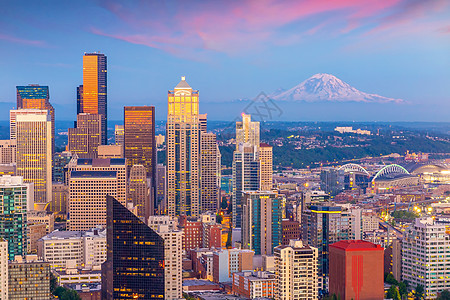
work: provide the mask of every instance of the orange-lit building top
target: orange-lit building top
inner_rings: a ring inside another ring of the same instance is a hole
[[[83,113],[99,114],[98,99],[98,95],[99,91],[98,86],[98,56],[94,55],[84,55],[83,58]]]

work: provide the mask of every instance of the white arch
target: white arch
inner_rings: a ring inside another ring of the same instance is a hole
[[[397,173],[401,174],[405,174],[410,175],[410,173],[403,167],[399,165],[395,164],[391,164],[391,165],[384,166],[383,168],[378,171],[372,180],[373,182],[377,178],[384,175]]]
[[[361,166],[357,164],[352,163],[348,163],[348,164],[343,165],[337,170],[343,170],[346,172],[360,172],[366,174],[367,176],[371,176],[370,175],[366,169],[365,169]]]

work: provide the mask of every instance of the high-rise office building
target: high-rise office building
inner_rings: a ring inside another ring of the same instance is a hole
[[[61,182],[61,183],[65,182],[65,168],[66,166],[70,161],[72,157],[72,153],[70,152],[65,151],[63,152],[54,153],[53,158],[52,177],[52,181],[55,182]]]
[[[99,225],[104,225],[106,222],[106,195],[110,195],[116,197],[119,201],[125,205],[126,201],[127,188],[125,159],[73,159],[67,166],[68,170],[69,200],[69,215],[70,219],[68,224],[69,230],[88,230]]]
[[[3,299],[8,300],[8,243],[6,239],[0,238],[0,299]]]
[[[165,204],[166,186],[166,166],[162,164],[158,164],[157,166],[156,185],[156,205],[155,209],[159,210],[160,214],[165,214],[166,210]]]
[[[199,114],[199,128],[202,133],[206,133],[207,131],[207,114]]]
[[[237,151],[234,152],[232,165],[233,183],[232,206],[232,223],[235,228],[241,228],[242,225],[243,191],[255,191],[259,190],[260,180],[260,162],[258,156],[258,150],[256,146],[246,143],[240,145]]]
[[[200,213],[208,211],[216,212],[218,210],[219,198],[220,197],[219,193],[220,189],[219,185],[220,179],[220,162],[218,162],[220,155],[215,134],[211,133],[201,132],[200,149],[200,153],[201,177],[200,183],[201,187],[201,196]]]
[[[126,159],[122,158],[88,159],[76,158],[74,157],[67,165],[67,169],[66,184],[69,185],[70,173],[72,171],[113,171],[117,172],[118,183],[117,200],[121,202],[124,205],[126,205],[127,183],[127,177]]]
[[[265,143],[260,143],[259,151],[260,167],[260,191],[269,191],[273,190],[273,147]]]
[[[450,289],[450,268],[446,265],[450,260],[450,241],[449,236],[450,228],[448,220],[428,217],[428,218],[417,219],[406,229],[402,243],[402,279],[407,282],[413,287],[420,285],[424,286],[425,294],[425,299],[436,299],[439,292]]]
[[[327,281],[329,269],[329,245],[342,240],[348,240],[350,235],[350,226],[349,224],[350,214],[344,211],[338,206],[312,205],[302,213],[302,237],[303,243],[309,245],[318,249],[318,269],[319,291],[324,292],[328,291]]]
[[[344,240],[330,245],[329,250],[330,263],[329,280],[329,294],[334,295],[343,300],[360,299],[375,300],[384,298],[384,249],[380,246],[366,241],[358,240]]]
[[[167,174],[167,213],[172,216],[177,215],[187,215],[198,216],[200,208],[200,179],[199,160],[200,156],[199,149],[200,138],[199,121],[199,95],[198,90],[193,90],[186,81],[183,76],[178,85],[172,90],[168,91],[168,117],[166,126],[167,144],[166,150]]]
[[[290,244],[276,247],[274,250],[275,262],[275,271],[277,283],[277,291],[275,297],[276,300],[301,300],[299,299],[313,300],[318,299],[317,265],[318,255],[318,249],[304,244],[299,240],[291,240]]]
[[[118,201],[109,195],[107,198],[107,260],[102,266],[102,299],[108,300],[119,299],[150,299],[165,298],[165,265],[164,267],[165,256],[164,239],[133,214]]]
[[[146,221],[154,209],[150,200],[151,196],[149,192],[148,180],[147,176],[147,172],[146,168],[142,165],[137,164],[132,166],[129,173],[128,186],[128,194],[129,200],[133,205],[139,218],[144,218]]]
[[[283,196],[279,195],[275,192],[263,191],[244,191],[243,196],[242,237],[243,247],[254,251],[256,255],[271,255],[275,247],[281,245],[282,239],[282,220],[285,207]]]
[[[345,175],[344,170],[341,170],[333,168],[329,168],[321,171],[320,177],[321,181],[321,189],[327,193],[332,194],[330,195],[335,195],[343,191],[344,189],[344,185]]]
[[[68,149],[71,153],[75,153],[81,158],[96,158],[98,155],[98,148],[102,142],[102,116],[97,114],[82,113],[77,115],[76,128],[68,128]]]
[[[150,188],[151,201],[149,209],[153,210],[155,206],[156,192],[156,164],[157,166],[156,155],[155,126],[155,106],[124,106],[124,156],[127,160],[128,168],[130,168],[134,165],[143,165],[146,169],[148,181]]]
[[[251,115],[242,113],[242,121],[236,122],[236,150],[240,151],[239,150],[239,145],[242,144],[247,143],[251,145],[259,147],[260,143],[260,122],[251,121]]]
[[[83,85],[79,85],[77,88],[77,114],[79,114],[83,112]]]
[[[49,101],[50,96],[49,93],[49,86],[42,86],[35,84],[31,84],[27,86],[17,86],[17,109],[30,109],[47,110],[51,117],[52,127],[51,135],[52,137],[52,152],[56,151],[55,150],[55,111],[53,107]]]
[[[16,149],[17,145],[16,140],[0,140],[0,164],[15,164],[16,162]]]
[[[34,199],[35,203],[47,203],[51,201],[52,197],[52,141],[51,134],[52,126],[51,117],[46,110],[23,109],[16,111],[15,120],[15,126],[17,146],[16,158],[17,162],[16,176],[22,176],[25,183],[34,183]]]
[[[101,144],[106,146],[107,142],[107,67],[107,58],[104,54],[98,53],[85,53],[83,57],[83,76],[82,97],[78,106],[83,109],[79,113],[99,114],[101,116]]]
[[[124,145],[124,125],[115,125],[115,144],[118,145]]]
[[[117,171],[71,171],[69,185],[69,222],[68,226],[70,231],[78,231],[87,230],[98,225],[105,225],[106,221],[106,195],[117,197],[118,184]]]

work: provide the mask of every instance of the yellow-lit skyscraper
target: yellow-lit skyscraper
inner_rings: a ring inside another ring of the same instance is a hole
[[[100,53],[85,53],[83,57],[83,84],[82,89],[78,88],[78,93],[82,92],[82,97],[80,94],[77,98],[77,107],[78,113],[98,114],[102,115],[102,144],[105,145],[107,141],[106,129],[107,123],[107,59],[105,55]]]
[[[17,143],[17,152],[16,156],[17,164],[17,168],[16,175],[24,177],[24,183],[34,183],[34,203],[46,203],[52,201],[52,127],[51,116],[46,110],[22,109],[23,110],[11,111],[11,115],[15,115],[15,131]]]
[[[41,86],[37,84],[31,84],[27,86],[17,86],[17,109],[32,109],[47,110],[51,116],[52,126],[52,152],[54,152],[55,146],[55,111],[53,107],[49,101],[50,96],[49,93],[49,86]]]
[[[167,142],[166,156],[167,168],[167,214],[172,216],[177,215],[188,215],[197,216],[199,213],[200,188],[199,159],[199,95],[198,90],[193,90],[185,80],[183,76],[178,85],[172,90],[168,91],[168,115],[166,128]]]
[[[76,128],[68,128],[68,150],[73,153],[75,153],[81,158],[97,158],[98,154],[98,148],[101,144],[102,116],[97,114],[81,113],[77,115],[77,124]]]
[[[273,147],[265,143],[261,143],[259,148],[260,170],[260,191],[271,191],[273,188]]]
[[[258,122],[251,121],[251,115],[242,113],[242,121],[236,122],[236,150],[239,150],[239,145],[246,143],[259,148],[260,140],[260,123]]]

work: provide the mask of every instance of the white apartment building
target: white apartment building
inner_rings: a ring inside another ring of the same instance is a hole
[[[182,299],[182,236],[183,232],[170,227],[168,224],[160,224],[155,231],[164,239],[165,253],[165,300],[175,300]],[[169,223],[172,217],[167,216],[163,216]],[[160,216],[156,216],[156,218],[160,218]]]
[[[55,231],[45,236],[38,241],[38,255],[44,259],[44,261],[49,262],[52,269],[61,269],[66,268],[68,262],[76,268],[87,268],[101,265],[106,259],[106,229],[98,228],[94,228],[88,231]]]
[[[278,290],[275,294],[275,299],[280,300],[312,300],[318,299],[318,249],[310,246],[304,246],[301,240],[291,240],[289,245],[275,247],[274,251],[275,259],[275,277],[277,281]]]
[[[450,289],[450,222],[447,220],[441,220],[430,218],[416,219],[408,228],[405,232],[402,244],[402,279],[408,281],[411,287],[416,287],[418,284],[423,285],[426,293],[425,299],[436,299],[439,292]]]

